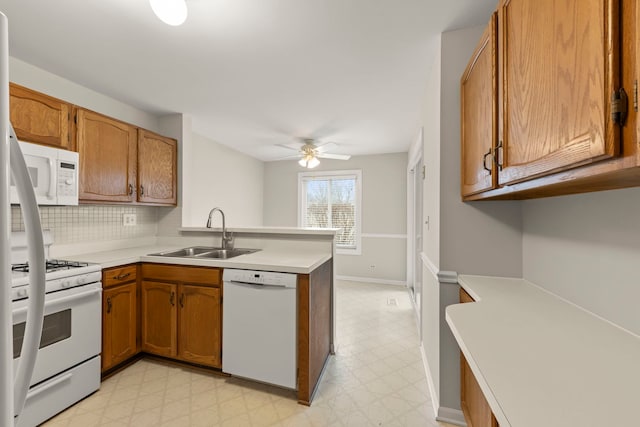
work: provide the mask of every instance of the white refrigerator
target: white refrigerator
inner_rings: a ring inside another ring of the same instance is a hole
[[[42,329],[45,287],[45,267],[43,235],[40,220],[39,212],[30,178],[16,137],[9,120],[9,60],[8,21],[6,16],[0,11],[0,282],[0,426],[14,426],[23,408],[36,359]],[[11,288],[10,242],[11,232],[10,191],[12,177],[18,192],[28,240],[28,258],[30,266],[29,281],[29,302],[26,326],[21,354],[15,376],[13,370],[13,339]]]

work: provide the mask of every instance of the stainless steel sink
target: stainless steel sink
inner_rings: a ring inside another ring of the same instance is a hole
[[[223,259],[233,258],[234,257],[259,251],[259,249],[248,249],[244,248],[230,249],[225,249],[214,247],[195,246],[193,247],[189,247],[178,250],[150,254],[150,256],[176,257],[185,258],[200,258]]]
[[[196,257],[201,258],[209,258],[226,259],[242,255],[256,252],[259,249],[242,249],[219,249],[207,252],[196,255]]]

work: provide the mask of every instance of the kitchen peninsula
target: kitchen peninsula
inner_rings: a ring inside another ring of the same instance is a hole
[[[108,374],[124,366],[137,354],[151,354],[171,359],[220,369],[224,351],[221,340],[222,276],[224,269],[232,269],[290,273],[297,274],[296,304],[297,308],[297,397],[300,404],[310,405],[324,367],[335,346],[335,296],[333,284],[334,229],[315,229],[259,227],[255,228],[228,228],[227,232],[233,234],[235,248],[259,249],[257,251],[227,259],[164,256],[152,255],[191,246],[219,247],[221,230],[204,228],[181,228],[175,237],[159,237],[140,246],[126,246],[114,247],[117,243],[105,244],[96,251],[88,253],[86,245],[51,247],[56,256],[102,264],[103,269],[103,373]],[[177,307],[184,308],[183,299],[188,302],[190,297],[198,301],[192,307],[207,303],[210,308],[196,313],[184,315]],[[162,316],[152,305],[165,300],[154,296],[144,289],[155,289],[153,295],[161,296],[161,285],[166,286],[167,310]],[[141,330],[145,325],[145,316],[155,316],[146,323],[165,322],[161,331]],[[119,289],[122,302],[117,322],[105,317],[118,309],[116,295]],[[199,323],[192,320],[204,318],[212,323],[205,331],[197,332]],[[152,334],[168,336],[161,346],[147,344],[154,339]],[[179,334],[191,334],[186,339]]]

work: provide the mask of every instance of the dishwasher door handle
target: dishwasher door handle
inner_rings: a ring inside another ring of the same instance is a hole
[[[268,284],[258,283],[252,283],[240,281],[230,280],[232,281],[226,282],[236,285],[240,285],[249,287],[264,288],[277,288],[281,289],[292,288],[285,285]]]

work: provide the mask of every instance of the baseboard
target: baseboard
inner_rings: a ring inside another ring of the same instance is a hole
[[[435,414],[438,414],[439,404],[439,396],[437,392],[431,376],[431,372],[429,367],[428,360],[425,353],[423,344],[421,341],[420,346],[421,355],[426,375],[433,408]]]
[[[464,416],[461,410],[444,407],[440,407],[437,412],[436,420],[464,427],[468,426],[467,425]]]
[[[407,286],[406,281],[402,281],[386,279],[368,278],[364,277],[350,276],[346,276],[338,275],[334,277],[338,280],[361,282],[371,283],[378,284],[384,284],[398,286]]]

